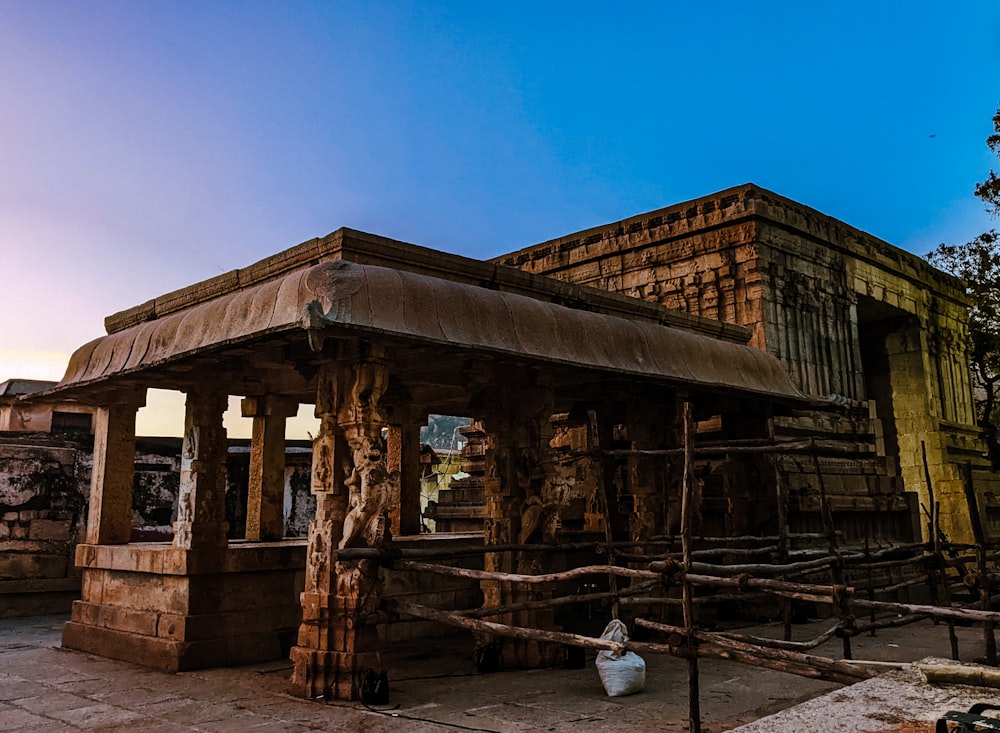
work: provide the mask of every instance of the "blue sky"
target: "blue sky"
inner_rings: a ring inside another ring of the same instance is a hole
[[[555,2],[62,2],[2,0],[0,4],[0,255],[0,377],[58,378],[71,349],[101,334],[103,316],[159,294],[246,264],[314,236],[348,226],[475,257],[487,257],[751,180],[922,255],[942,241],[966,241],[993,224],[971,192],[993,163],[984,141],[1000,99],[1000,4],[994,1],[621,3]]]

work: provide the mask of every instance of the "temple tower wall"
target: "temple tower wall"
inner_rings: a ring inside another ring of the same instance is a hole
[[[883,466],[863,468],[887,477],[877,481],[885,486],[895,474],[924,507],[930,507],[924,456],[945,533],[954,541],[972,541],[962,475],[971,470],[988,532],[1000,533],[1000,505],[994,507],[998,477],[990,470],[976,425],[967,357],[968,303],[961,283],[916,257],[819,212],[750,185],[537,245],[499,258],[500,263],[570,282],[618,292],[704,317],[751,328],[750,344],[780,358],[797,388],[808,394],[869,408]],[[927,538],[926,519],[917,520]],[[881,485],[874,492],[896,491]]]

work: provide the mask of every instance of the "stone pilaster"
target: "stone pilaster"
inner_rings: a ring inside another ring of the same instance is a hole
[[[299,404],[293,400],[269,397],[249,397],[242,400],[242,412],[244,417],[253,417],[252,430],[246,528],[246,539],[256,541],[279,540],[284,536],[284,516],[285,428],[287,418],[295,415]]]
[[[228,394],[224,388],[206,381],[187,392],[185,426],[182,449],[177,521],[174,525],[174,547],[186,549],[221,548],[226,546],[228,525],[225,521],[225,503],[227,438],[223,423],[223,414],[228,404]]]
[[[406,419],[401,425],[390,425],[387,438],[388,466],[391,475],[398,475],[398,481],[394,482],[392,500],[390,504],[390,522],[393,535],[414,535],[421,532],[420,513],[420,425],[404,412]]]
[[[122,394],[118,400],[98,408],[94,417],[95,435],[89,509],[86,538],[87,544],[122,544],[130,542],[132,523],[132,494],[135,456],[135,423],[137,410],[145,404],[145,390]]]

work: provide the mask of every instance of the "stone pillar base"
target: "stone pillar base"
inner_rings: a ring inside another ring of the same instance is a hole
[[[354,653],[334,651],[324,651],[296,646],[291,649],[290,658],[293,664],[293,671],[291,681],[295,693],[303,697],[312,698],[323,697],[348,701],[362,699],[362,682],[368,674],[382,674],[381,658],[378,652],[368,652]]]
[[[195,523],[188,521],[180,521],[173,523],[176,540],[176,544],[179,548],[206,551],[219,550],[222,554],[228,546],[227,534],[229,527],[228,522],[216,522],[202,521]]]
[[[383,669],[378,651],[379,641],[378,628],[364,622],[365,601],[359,598],[319,593],[304,592],[301,596],[303,622],[299,629],[297,646],[292,648],[290,656],[293,662],[292,684],[297,694],[308,698],[324,697],[343,700],[357,700],[362,698],[362,683],[366,676],[383,674]]]

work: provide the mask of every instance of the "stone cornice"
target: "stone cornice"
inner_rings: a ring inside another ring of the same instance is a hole
[[[747,329],[674,311],[653,303],[585,286],[575,285],[533,274],[495,262],[476,260],[346,228],[342,228],[324,237],[310,240],[253,264],[160,296],[140,305],[109,316],[105,321],[106,331],[110,334],[193,307],[225,294],[244,290],[328,260],[347,259],[357,263],[391,267],[415,273],[527,296],[569,307],[642,321],[653,322],[700,333],[736,343],[745,343],[751,335]]]
[[[863,261],[907,279],[924,287],[930,286],[937,294],[964,304],[969,303],[962,281],[935,268],[921,258],[872,235],[818,211],[755,185],[748,183],[706,196],[543,242],[499,257],[493,261],[517,267],[545,258],[552,258],[545,271],[553,273],[600,259],[610,253],[620,255],[673,241],[680,241],[712,231],[748,224],[752,229],[740,238],[761,236],[761,224],[774,225],[836,250],[848,257]],[[714,244],[691,243],[692,254],[717,248]],[[771,241],[764,244],[781,247]]]

